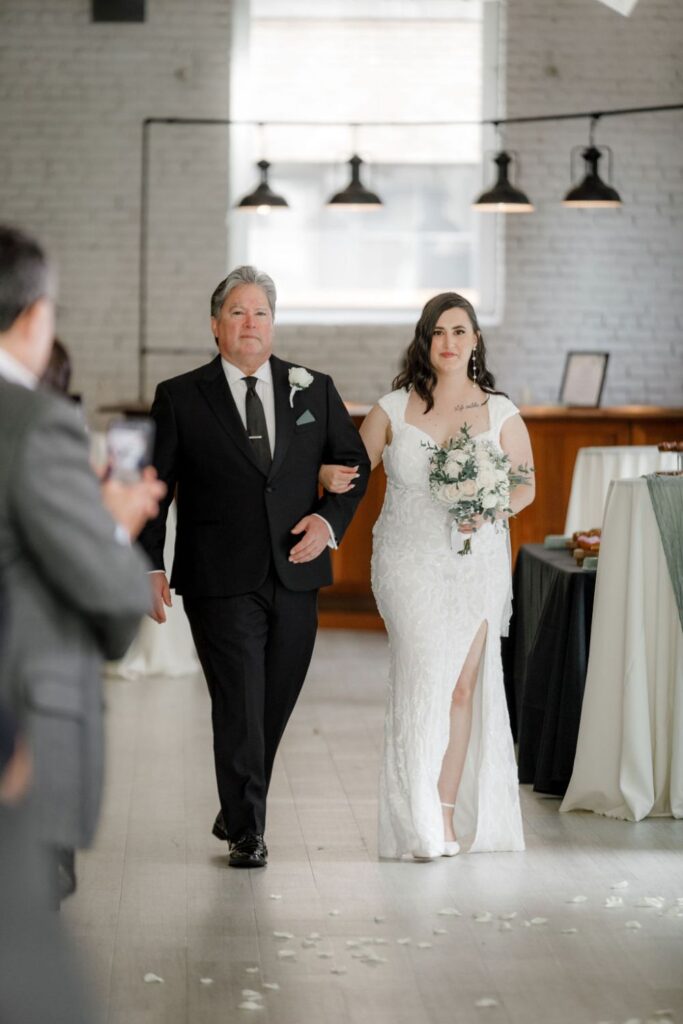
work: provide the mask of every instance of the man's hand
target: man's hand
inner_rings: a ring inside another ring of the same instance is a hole
[[[343,494],[353,489],[355,485],[353,481],[359,477],[358,466],[350,467],[343,465],[321,465],[319,472],[318,481],[324,489],[331,493]]]
[[[151,572],[149,577],[152,594],[152,609],[149,613],[150,617],[158,623],[164,623],[166,619],[165,607],[172,607],[172,602],[169,584],[165,573],[161,572]]]
[[[19,803],[29,790],[32,777],[32,760],[30,752],[25,740],[19,736],[16,743],[14,753],[0,775],[0,804],[12,806]]]
[[[296,535],[303,533],[303,537],[290,552],[289,561],[296,564],[306,563],[315,559],[324,551],[330,539],[329,529],[324,521],[319,516],[309,515],[302,518],[290,532]]]
[[[115,520],[127,531],[131,538],[137,537],[147,521],[158,514],[160,502],[166,492],[166,485],[157,479],[156,470],[152,467],[147,467],[138,482],[129,484],[113,479],[107,480],[101,487],[101,496],[104,505]]]

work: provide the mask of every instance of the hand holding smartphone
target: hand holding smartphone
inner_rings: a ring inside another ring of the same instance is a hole
[[[127,419],[122,418],[112,421],[106,432],[106,443],[108,466],[107,477],[125,483],[135,483],[141,479],[142,471],[152,463],[155,428],[154,421],[145,418]]]

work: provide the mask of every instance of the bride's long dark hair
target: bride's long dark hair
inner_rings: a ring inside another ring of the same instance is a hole
[[[392,383],[392,390],[411,387],[426,404],[425,413],[434,407],[433,392],[437,382],[437,376],[431,361],[431,345],[436,326],[443,313],[452,308],[462,308],[469,318],[478,341],[468,364],[467,376],[474,381],[474,358],[476,354],[476,384],[486,393],[497,394],[494,377],[486,365],[486,348],[475,311],[470,302],[458,293],[446,292],[435,296],[427,302],[416,325],[414,336],[405,354],[401,370]]]

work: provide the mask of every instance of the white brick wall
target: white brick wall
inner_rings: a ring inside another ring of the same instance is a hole
[[[58,330],[75,357],[75,389],[84,391],[90,411],[100,404],[135,397],[137,387],[138,268],[141,125],[146,116],[227,117],[229,72],[229,3],[225,0],[148,0],[147,24],[91,24],[89,0],[2,0],[0,7],[0,218],[35,232],[58,262],[61,282]],[[156,344],[186,344],[206,338],[207,294],[224,269],[227,137],[219,128],[195,129],[190,140],[182,127],[152,137],[154,187],[151,214],[150,330]]]
[[[141,121],[147,116],[225,117],[229,107],[229,0],[149,0],[146,25],[91,25],[88,0],[2,0],[0,7],[0,219],[24,226],[42,238],[59,262],[61,281],[59,331],[76,357],[76,387],[86,392],[89,407],[136,395],[137,295]],[[569,186],[569,150],[587,139],[587,124],[578,122],[510,127],[505,143],[523,154],[523,185],[538,207],[535,215],[506,219],[503,322],[485,332],[499,382],[515,399],[554,401],[567,349],[607,349],[612,353],[604,402],[683,403],[683,115],[668,114],[603,120],[596,138],[615,149],[615,183],[625,203],[617,213],[563,210],[558,201]],[[510,0],[507,11],[507,113],[511,115],[677,102],[683,100],[683,6],[679,0],[641,0],[628,20],[593,0]],[[151,382],[188,368],[213,350],[207,324],[208,296],[224,271],[227,143],[221,128],[153,128],[150,257],[149,343],[167,346],[197,346],[198,357],[152,357],[148,374]],[[348,399],[371,401],[388,388],[411,331],[400,327],[280,327],[278,349],[285,357],[330,371]]]

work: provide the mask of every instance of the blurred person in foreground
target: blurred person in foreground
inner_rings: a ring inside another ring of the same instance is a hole
[[[0,701],[0,1021],[5,1024],[94,1024],[97,1018],[93,1007],[89,1005],[75,957],[61,926],[60,917],[51,911],[50,881],[44,869],[44,852],[33,836],[29,797],[32,783],[32,760],[26,738],[21,734],[16,716]],[[0,576],[0,653],[3,649],[5,608],[4,587]]]
[[[128,485],[112,480],[101,486],[89,465],[87,441],[81,418],[72,403],[37,388],[52,350],[54,317],[52,273],[42,249],[34,240],[14,229],[0,226],[0,572],[4,577],[8,609],[4,644],[0,654],[0,699],[14,716],[29,745],[33,762],[31,812],[37,840],[45,855],[45,871],[51,872],[56,886],[60,850],[88,846],[93,838],[99,812],[103,771],[103,703],[101,679],[101,661],[123,657],[150,602],[146,561],[131,543],[149,517],[155,516],[165,488],[150,471],[139,483]]]

